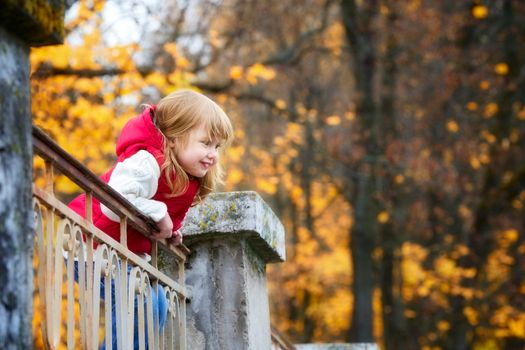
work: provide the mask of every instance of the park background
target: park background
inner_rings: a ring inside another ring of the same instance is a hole
[[[32,120],[77,159],[99,175],[113,164],[115,139],[128,119],[140,112],[142,103],[151,103],[179,88],[193,88],[210,96],[223,106],[234,123],[236,140],[223,156],[228,173],[221,191],[257,190],[285,225],[287,237],[287,262],[268,268],[272,323],[294,342],[377,342],[384,349],[524,349],[525,341],[525,3],[517,0],[480,1],[382,0],[227,0],[119,1],[72,1],[66,15],[64,45],[31,49]],[[56,188],[66,198],[73,197],[79,188],[60,178]],[[43,164],[35,162],[36,175]]]

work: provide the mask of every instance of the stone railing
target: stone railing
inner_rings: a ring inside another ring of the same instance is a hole
[[[138,331],[138,343],[143,350],[148,342],[148,349],[186,349],[186,301],[190,295],[185,285],[184,265],[188,251],[184,246],[168,247],[152,239],[153,249],[150,263],[127,249],[126,238],[127,224],[149,237],[156,224],[143,215],[126,200],[68,154],[37,128],[33,126],[33,144],[35,156],[45,160],[45,185],[41,187],[33,186],[33,205],[35,216],[36,253],[39,300],[39,307],[35,312],[41,319],[40,335],[46,348],[55,349],[64,344],[69,349],[99,349],[99,342],[105,342],[106,349],[110,349],[114,336],[119,349],[133,349],[134,323]],[[53,190],[54,174],[57,170],[78,185],[86,193],[86,219],[79,216],[58,199]],[[120,217],[120,244],[94,226],[90,209],[93,197],[104,204]],[[156,296],[152,291],[157,290],[157,285],[162,285],[167,301],[168,316],[164,327],[159,327]],[[170,271],[169,276],[158,269],[158,250],[162,251],[163,271]],[[112,333],[112,323],[117,324]]]

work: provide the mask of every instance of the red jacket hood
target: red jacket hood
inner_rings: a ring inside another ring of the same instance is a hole
[[[159,162],[163,156],[163,136],[153,123],[152,117],[152,113],[155,109],[155,105],[145,109],[143,113],[129,120],[124,127],[117,142],[116,149],[116,153],[120,161],[121,160],[141,150],[146,150],[152,154]]]

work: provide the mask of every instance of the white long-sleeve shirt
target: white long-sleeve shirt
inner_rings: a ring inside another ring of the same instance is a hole
[[[160,169],[156,160],[152,154],[144,150],[140,150],[135,154],[116,165],[107,184],[123,196],[140,211],[145,215],[151,218],[157,223],[167,214],[167,207],[165,203],[151,199],[157,191],[160,174]],[[102,203],[101,210],[110,220],[118,222],[120,218]]]

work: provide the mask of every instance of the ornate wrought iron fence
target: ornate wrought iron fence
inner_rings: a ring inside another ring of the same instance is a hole
[[[131,225],[147,237],[155,228],[155,222],[143,215],[126,200],[61,148],[38,128],[33,126],[33,145],[35,157],[41,157],[45,162],[45,185],[39,188],[33,183],[33,201],[35,224],[38,287],[40,302],[41,331],[45,347],[49,349],[65,348],[72,349],[98,349],[100,340],[106,343],[106,349],[111,349],[114,336],[119,349],[133,349],[134,326],[138,329],[138,342],[141,349],[186,349],[185,305],[189,294],[184,282],[184,264],[188,251],[184,246],[170,247],[177,265],[169,268],[175,269],[174,280],[157,269],[157,241],[152,239],[153,247],[151,261],[147,261],[127,249],[127,224]],[[58,199],[53,189],[54,175],[56,169],[74,182],[86,193],[86,219],[79,216]],[[91,206],[93,196],[120,217],[120,244],[94,226],[92,218]],[[162,285],[168,304],[168,314],[164,327],[160,327],[154,291],[158,285]],[[112,332],[112,318],[116,318],[116,330]],[[65,317],[66,331],[62,326]]]

